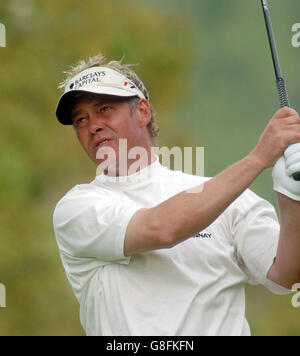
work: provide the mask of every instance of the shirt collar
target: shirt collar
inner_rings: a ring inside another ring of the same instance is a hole
[[[104,174],[97,175],[95,179],[96,183],[101,184],[106,183],[112,185],[116,185],[122,187],[127,187],[134,186],[142,184],[146,184],[148,183],[157,177],[159,177],[162,172],[164,168],[160,163],[157,155],[155,161],[151,164],[142,169],[135,173],[131,174],[127,176],[121,176],[117,177],[113,176],[109,176]]]

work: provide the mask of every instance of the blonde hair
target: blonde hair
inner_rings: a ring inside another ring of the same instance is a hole
[[[70,70],[63,73],[66,74],[65,79],[59,84],[58,88],[63,90],[70,80],[77,74],[88,68],[99,66],[107,67],[112,69],[122,74],[132,81],[142,92],[148,101],[150,98],[149,93],[143,83],[134,71],[130,67],[134,66],[134,64],[122,64],[123,58],[119,61],[115,60],[108,61],[100,52],[98,55],[91,57],[86,61],[85,60],[81,60],[76,64],[70,67]],[[147,127],[151,138],[153,143],[155,142],[155,138],[157,137],[159,130],[155,123],[155,114],[152,106],[149,101],[151,110],[151,119]]]

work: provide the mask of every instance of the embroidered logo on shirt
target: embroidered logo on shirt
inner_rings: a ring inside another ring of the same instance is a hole
[[[201,232],[197,233],[197,234],[192,237],[194,238],[204,238],[208,239],[212,238],[212,234],[207,232]]]

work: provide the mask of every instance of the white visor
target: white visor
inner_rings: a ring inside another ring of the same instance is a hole
[[[87,93],[91,93],[114,96],[125,97],[132,97],[136,96],[140,98],[145,98],[144,94],[136,86],[133,82],[115,70],[105,67],[98,67],[89,68],[75,75],[66,85],[64,93],[59,99],[56,110],[56,115],[59,121],[63,124],[68,125],[72,124],[69,99],[75,94],[87,92]]]

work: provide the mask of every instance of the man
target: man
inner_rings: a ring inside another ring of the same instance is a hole
[[[268,124],[257,145],[246,157],[211,179],[194,176],[162,167],[152,151],[157,132],[147,90],[135,73],[127,66],[115,61],[108,62],[100,55],[74,66],[62,86],[66,90],[58,102],[56,114],[62,124],[73,125],[80,143],[88,155],[102,170],[90,184],[77,185],[60,200],[54,212],[54,228],[64,268],[80,305],[80,318],[87,335],[249,335],[250,331],[245,316],[244,283],[262,284],[275,293],[287,293],[294,283],[300,282],[300,183],[287,176],[284,160],[281,156],[287,146],[300,141],[300,122],[298,114],[292,109],[284,108],[278,111]],[[274,208],[246,188],[267,168],[275,165],[273,177],[277,193],[281,219],[279,227]]]

